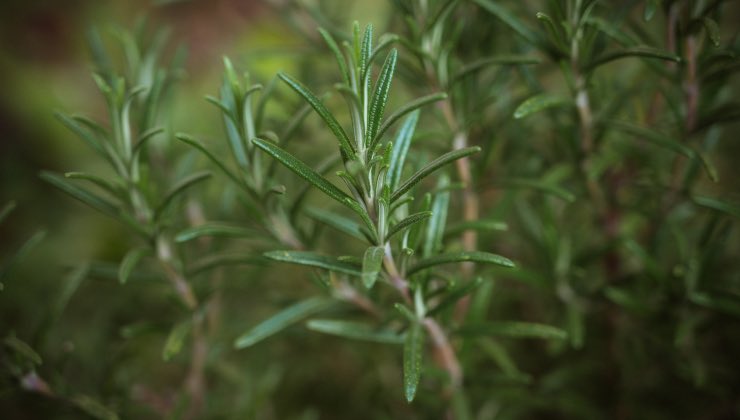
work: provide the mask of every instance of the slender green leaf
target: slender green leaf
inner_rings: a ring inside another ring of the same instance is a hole
[[[425,105],[442,100],[447,99],[447,93],[440,92],[421,97],[407,103],[389,115],[379,129],[376,135],[376,139],[373,140],[374,142],[381,138],[386,131],[396,122],[408,114],[416,110]],[[415,122],[413,126],[415,127]],[[413,129],[411,133],[413,134]]]
[[[55,117],[70,130],[76,134],[83,140],[96,152],[100,155],[106,157],[107,155],[99,139],[92,133],[80,125],[75,119],[60,113],[55,113]]]
[[[465,221],[456,223],[446,229],[444,236],[453,236],[467,230],[482,231],[505,231],[508,229],[508,225],[504,222],[491,220],[480,219],[480,220]]]
[[[118,273],[118,279],[121,284],[125,284],[128,280],[131,273],[143,257],[150,253],[150,250],[147,248],[134,248],[129,251],[124,257],[120,265]]]
[[[531,114],[550,108],[568,105],[571,103],[570,99],[546,93],[541,94],[529,98],[519,105],[514,112],[514,118],[519,119],[523,118]]]
[[[391,202],[394,202],[415,185],[423,179],[438,169],[449,163],[481,151],[480,147],[475,146],[451,151],[439,157],[425,166],[413,175],[394,191],[391,197]]]
[[[419,322],[417,317],[407,306],[401,303],[395,303],[394,308],[410,322],[413,323]]]
[[[546,193],[550,194],[571,203],[575,202],[576,196],[566,189],[548,182],[536,179],[531,179],[516,178],[512,179],[504,180],[503,184],[508,187],[521,188],[531,188]]]
[[[397,59],[397,51],[394,47],[391,51],[385,61],[377,80],[369,111],[369,117],[367,129],[366,139],[368,139],[370,150],[377,141],[376,136],[388,99],[389,92]]]
[[[106,199],[76,185],[67,181],[67,179],[51,172],[45,171],[41,171],[40,177],[74,198],[107,215],[121,222],[126,224],[136,232],[144,237],[149,237],[150,234],[146,227],[142,226],[138,221],[131,217],[128,213],[120,211],[118,207]]]
[[[539,64],[540,60],[536,57],[517,55],[502,55],[500,56],[495,56],[479,59],[463,66],[452,78],[451,83],[452,84],[471,74],[490,66],[505,65],[528,65]]]
[[[25,342],[21,340],[11,333],[11,335],[7,336],[4,340],[4,344],[10,349],[30,362],[35,365],[42,365],[42,359],[40,355],[29,345]]]
[[[607,36],[613,39],[622,46],[630,46],[642,43],[635,35],[625,32],[619,22],[614,22],[610,20],[599,18],[601,17],[590,16],[585,22],[593,26],[602,32]]]
[[[450,192],[448,188],[450,183],[449,177],[444,173],[440,178],[436,187],[442,191],[434,195],[431,208],[432,214],[430,219],[426,226],[426,230],[424,238],[423,251],[423,257],[428,257],[434,254],[442,248],[442,243],[448,212],[450,197]]]
[[[405,396],[408,402],[414,401],[421,375],[424,340],[424,331],[420,323],[414,321],[410,326],[406,334],[404,346],[403,369]]]
[[[72,297],[77,291],[84,280],[88,277],[90,266],[88,263],[82,263],[76,267],[68,274],[64,276],[61,288],[58,292],[58,296],[53,304],[49,314],[50,320],[54,321],[59,319]]]
[[[670,137],[650,129],[637,126],[623,121],[611,120],[605,122],[615,129],[634,135],[655,145],[685,156],[691,159],[699,161],[703,167],[707,175],[711,180],[716,182],[718,179],[717,171],[708,156],[703,153],[696,151],[690,147],[683,144]]]
[[[371,24],[366,25],[362,40],[361,48],[360,53],[360,68],[364,74],[368,71],[371,64],[369,59],[373,50],[372,46],[373,36],[373,25]]]
[[[212,163],[216,164],[222,172],[238,185],[242,186],[243,182],[229,169],[225,166],[221,159],[217,157],[213,154],[199,142],[192,137],[186,134],[182,133],[177,133],[175,136],[177,139],[197,149],[207,157]]]
[[[257,232],[255,230],[246,228],[239,225],[230,224],[222,222],[208,222],[203,224],[185,229],[176,234],[174,238],[175,242],[186,242],[203,237],[222,237],[237,238],[257,236]]]
[[[703,17],[702,22],[708,37],[712,43],[716,47],[720,47],[720,30],[718,25],[715,21],[708,17]]]
[[[365,251],[362,264],[362,281],[366,288],[370,289],[374,285],[378,275],[381,271],[383,258],[385,254],[385,248],[382,246],[373,246],[375,247],[370,247]]]
[[[415,213],[398,222],[392,227],[390,229],[387,235],[386,240],[390,240],[394,235],[401,232],[417,223],[421,222],[427,219],[432,215],[432,211],[423,211],[421,212]]]
[[[253,255],[241,253],[227,253],[225,254],[221,254],[209,255],[197,260],[188,266],[187,273],[188,276],[194,276],[210,269],[227,266],[240,265],[265,265],[266,261],[264,257],[260,255]]]
[[[404,344],[404,336],[399,334],[394,331],[385,329],[380,330],[364,323],[340,320],[320,319],[312,319],[307,322],[307,328],[314,331],[356,340],[366,341],[390,344]]]
[[[560,31],[561,26],[556,24],[550,16],[545,13],[541,12],[537,12],[536,17],[540,22],[546,29],[546,31],[549,36],[552,43],[563,55],[567,54],[568,48],[566,44],[568,42],[564,38],[566,37],[561,30]]]
[[[315,95],[299,82],[286,74],[279,72],[279,77],[308,102],[325,122],[336,137],[340,143],[340,147],[351,160],[354,160],[355,152],[346,133],[334,116]]]
[[[164,361],[169,361],[178,354],[179,354],[183,347],[185,340],[190,332],[192,325],[190,321],[184,321],[174,326],[168,336],[162,351],[162,357]]]
[[[154,212],[154,218],[158,219],[173,201],[178,196],[190,187],[211,177],[211,173],[206,171],[201,172],[189,176],[181,180],[172,187],[167,193],[164,198]]]
[[[692,292],[689,299],[695,304],[737,317],[740,317],[740,298],[730,295],[722,295],[717,293],[697,292]]]
[[[362,273],[357,265],[342,261],[336,258],[311,252],[301,251],[289,251],[272,251],[264,253],[264,256],[270,259],[283,262],[314,267],[326,269],[332,271],[339,272],[360,277]]]
[[[655,48],[646,46],[637,46],[616,51],[601,55],[585,66],[584,71],[589,72],[602,65],[618,59],[633,57],[641,57],[665,60],[676,62],[681,62],[681,57],[670,52]]]
[[[336,59],[345,82],[348,87],[351,84],[349,71],[344,57],[335,41],[331,35],[327,31],[320,27],[318,30],[327,45],[334,55]]]
[[[70,399],[78,408],[93,418],[100,420],[118,420],[119,416],[101,403],[91,397],[84,395],[78,395]]]
[[[236,339],[234,343],[235,348],[242,349],[253,345],[263,340],[308,317],[325,310],[334,304],[334,301],[321,297],[315,297],[295,304],[281,311],[257,325],[247,332]]]
[[[389,165],[387,173],[387,182],[390,189],[392,190],[396,188],[400,181],[405,161],[420,113],[418,110],[415,110],[405,119],[398,132],[393,143]]]
[[[441,301],[431,310],[427,312],[427,316],[432,317],[439,313],[447,308],[451,307],[459,300],[472,292],[483,283],[483,279],[479,277],[472,281],[469,281],[445,294]]]
[[[305,214],[312,218],[333,228],[339,231],[363,241],[367,239],[363,234],[361,226],[350,219],[335,213],[316,207],[306,207]]]
[[[64,174],[64,178],[73,179],[81,179],[86,180],[96,185],[102,189],[109,193],[115,197],[120,198],[126,196],[126,192],[122,187],[113,184],[102,178],[95,175],[79,172],[68,172]]]
[[[567,338],[567,333],[562,329],[548,325],[535,323],[516,321],[495,321],[482,324],[464,326],[458,332],[465,335],[494,335],[521,338],[554,339],[563,340]]]
[[[259,147],[297,175],[301,177],[315,186],[330,197],[344,205],[356,210],[357,203],[352,198],[322,176],[303,162],[278,146],[266,140],[255,138],[254,143]]]
[[[407,271],[407,275],[411,275],[421,270],[439,265],[462,262],[474,262],[490,264],[506,267],[515,267],[515,265],[511,260],[499,255],[486,252],[476,251],[470,251],[468,252],[462,252],[447,254],[442,254],[433,256],[420,260]]]
[[[15,254],[8,258],[0,268],[0,281],[1,281],[8,275],[18,262],[44,239],[46,235],[46,231],[38,231],[27,240],[26,241]],[[3,286],[1,282],[0,285],[0,290],[2,290]]]
[[[14,201],[9,201],[0,211],[0,223],[2,223],[10,213],[14,210],[16,206],[16,202]]]
[[[660,0],[646,0],[644,8],[643,17],[643,19],[647,22],[649,22],[653,17],[658,7]]]
[[[498,18],[502,21],[531,44],[536,45],[540,43],[538,34],[528,27],[507,8],[499,2],[492,0],[474,0],[475,3]]]
[[[525,373],[521,372],[512,358],[509,354],[504,346],[489,338],[481,338],[477,342],[484,352],[489,355],[498,366],[509,378],[526,383],[531,382],[531,376]]]
[[[740,218],[740,206],[732,203],[715,198],[699,195],[694,195],[692,198],[695,203],[700,206],[713,210],[718,211],[737,218]]]
[[[116,205],[109,201],[89,191],[71,183],[63,177],[48,171],[42,171],[39,177],[48,182],[74,198],[107,215],[118,218],[119,211]]]

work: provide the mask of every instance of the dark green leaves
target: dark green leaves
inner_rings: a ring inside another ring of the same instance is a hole
[[[322,28],[318,28],[319,32],[334,55],[336,59],[345,82],[349,87],[350,83],[350,76],[345,59],[341,52],[341,51],[333,38],[327,31]]]
[[[716,48],[720,46],[720,30],[718,24],[712,19],[707,17],[703,17],[702,22],[708,37]]]
[[[322,319],[313,319],[308,321],[306,325],[308,329],[326,334],[333,335],[355,340],[366,341],[389,344],[400,344],[404,343],[404,337],[391,330],[380,330],[364,323],[349,321]]]
[[[389,115],[387,119],[383,123],[377,133],[376,139],[382,136],[394,123],[408,114],[416,110],[425,105],[442,100],[447,98],[447,94],[440,92],[421,97],[404,105]]]
[[[188,334],[189,334],[192,325],[190,321],[184,321],[174,326],[167,338],[162,351],[162,357],[164,361],[168,361],[178,354],[179,354],[182,349]]]
[[[127,253],[124,257],[120,265],[118,273],[118,278],[120,283],[124,284],[127,282],[130,275],[141,259],[143,257],[147,255],[151,251],[147,248],[134,248]]]
[[[500,255],[484,252],[474,251],[464,252],[437,255],[420,260],[408,270],[407,274],[411,275],[419,271],[438,265],[463,262],[473,262],[491,264],[506,267],[513,267],[516,265],[510,260]]]
[[[401,232],[417,223],[421,222],[427,219],[432,215],[432,211],[425,211],[421,212],[415,213],[398,222],[389,230],[386,240],[388,240],[394,236],[397,233]]]
[[[393,143],[387,176],[387,181],[389,186],[392,190],[396,188],[400,181],[405,161],[419,116],[419,111],[415,110],[409,115],[401,126]]]
[[[362,280],[364,285],[369,289],[373,286],[381,269],[383,258],[385,254],[385,246],[373,246],[375,247],[370,247],[366,250],[363,258],[362,271]]]
[[[549,108],[562,106],[570,104],[570,99],[546,93],[536,95],[526,100],[515,109],[514,118],[519,119],[523,118],[529,115],[540,111]]]
[[[207,179],[211,176],[211,172],[203,171],[184,178],[174,185],[167,193],[164,198],[155,211],[155,219],[162,215],[163,213],[174,200],[177,197],[189,188]]]
[[[80,201],[101,212],[110,216],[117,217],[119,212],[117,206],[113,203],[78,186],[68,181],[63,177],[47,171],[42,171],[39,177]]]
[[[416,394],[421,375],[424,338],[424,331],[420,322],[413,322],[407,331],[404,346],[403,366],[404,380],[404,390],[405,396],[408,402],[412,402]]]
[[[272,251],[264,253],[264,256],[273,260],[295,264],[309,266],[352,275],[360,277],[362,274],[358,266],[335,258],[311,252],[303,251]]]
[[[633,57],[651,58],[676,62],[681,62],[681,57],[667,51],[651,47],[643,46],[637,46],[605,54],[595,59],[585,66],[584,71],[592,71],[602,65],[618,59]]]
[[[176,242],[186,242],[203,237],[224,237],[235,238],[255,236],[258,233],[253,230],[243,227],[239,225],[220,222],[208,222],[203,224],[185,229],[176,234],[175,239]]]
[[[316,297],[295,304],[279,312],[270,318],[257,325],[249,331],[239,337],[235,340],[234,345],[237,349],[242,349],[253,345],[312,315],[322,311],[330,307],[333,303],[330,299]]]
[[[326,123],[339,142],[340,147],[347,156],[353,159],[355,151],[347,135],[344,130],[333,115],[314,94],[298,81],[283,73],[279,73],[279,77],[306,100]]]
[[[459,330],[460,334],[471,335],[490,335],[505,336],[517,338],[557,339],[558,340],[563,340],[567,338],[567,333],[561,329],[548,325],[535,323],[515,321],[498,321],[477,325],[469,325],[464,327]]]
[[[271,142],[256,137],[253,142],[259,147],[297,175],[301,177],[338,202],[355,210],[357,207],[356,203],[352,198],[307,165],[303,162]]]
[[[255,138],[253,143],[277,160],[286,167],[315,186],[320,190],[332,198],[351,209],[361,217],[363,221],[370,231],[372,236],[376,236],[375,227],[364,208],[363,208],[352,198],[307,165],[286,151],[266,140]]]
[[[474,146],[456,150],[449,152],[437,158],[422,168],[407,180],[396,190],[391,194],[391,202],[395,201],[419,182],[432,173],[443,166],[458,159],[471,155],[480,151],[480,147]]]
[[[387,101],[393,75],[397,59],[397,52],[394,48],[389,54],[382,68],[375,86],[375,91],[372,98],[369,111],[369,116],[366,139],[368,139],[371,148],[374,144],[376,137]]]

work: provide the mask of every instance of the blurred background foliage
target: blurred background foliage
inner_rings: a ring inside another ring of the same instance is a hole
[[[738,103],[737,55],[740,49],[737,2],[727,2],[713,13],[729,75],[713,72],[710,42],[701,35],[707,101],[699,103],[699,123],[709,121],[706,131],[684,131],[684,79],[665,76],[666,63],[627,59],[599,69],[590,80],[592,106],[604,114],[689,138],[715,163],[719,183],[697,174],[692,193],[721,198],[724,205],[697,206],[688,199],[666,209],[661,201],[668,195],[674,155],[652,144],[636,147],[633,140],[598,126],[601,153],[595,161],[615,226],[598,216],[577,171],[579,120],[557,106],[518,120],[512,117],[517,106],[534,94],[572,95],[554,53],[536,49],[522,35],[535,28],[542,38],[547,36],[534,15],[560,2],[464,1],[454,2],[452,66],[495,54],[535,54],[541,64],[491,70],[462,81],[453,100],[473,143],[484,147],[475,168],[482,215],[509,223],[509,232],[481,234],[478,247],[511,256],[522,267],[513,274],[485,272],[492,279],[483,296],[490,318],[542,320],[568,330],[568,342],[493,341],[459,349],[466,371],[465,396],[452,400],[457,419],[563,418],[730,419],[740,417],[740,240],[736,225],[740,188]],[[182,44],[188,49],[184,71],[167,103],[168,132],[192,132],[226,154],[221,115],[202,96],[216,93],[222,77],[224,54],[264,85],[280,70],[294,75],[321,92],[339,79],[332,60],[315,29],[318,25],[345,34],[352,20],[375,24],[378,31],[410,35],[404,16],[414,2],[436,9],[449,2],[305,0],[113,1],[73,0],[62,2],[28,0],[0,5],[0,205],[14,200],[16,207],[0,225],[0,255],[5,268],[0,295],[0,333],[4,338],[0,392],[0,417],[14,419],[99,417],[142,418],[179,418],[188,351],[163,363],[161,350],[181,312],[164,281],[145,272],[123,287],[115,279],[117,264],[134,243],[125,227],[65,197],[38,177],[39,170],[100,170],[93,153],[54,118],[53,111],[83,112],[94,119],[106,120],[104,101],[89,74],[93,71],[86,35],[95,26],[105,38],[145,17],[150,28],[169,27],[168,57]],[[295,298],[312,294],[306,270],[259,268],[228,268],[220,280],[223,291],[221,327],[208,354],[207,403],[201,418],[317,419],[378,418],[442,418],[448,404],[431,377],[412,406],[401,399],[400,354],[389,345],[357,343],[294,328],[281,336],[239,353],[231,348],[234,337]],[[613,27],[663,48],[668,14],[674,2],[601,1],[597,6],[598,26]],[[304,121],[292,149],[307,162],[319,162],[335,149],[315,115]],[[400,95],[390,99],[393,109],[406,99],[436,90],[414,72],[413,54],[401,48]],[[249,217],[230,212],[228,188],[222,177],[203,188],[209,218],[243,221]],[[182,173],[192,168],[196,153],[164,138],[153,146]],[[301,105],[282,85],[266,113],[272,125],[280,124]],[[419,136],[437,149],[450,148],[439,114],[428,110]],[[320,240],[325,249],[358,254],[363,248],[328,235]],[[655,16],[646,24],[642,13],[651,4],[658,4]],[[514,30],[511,18],[526,22],[523,32]],[[284,177],[289,191],[300,188],[295,179]],[[705,1],[700,4],[712,8],[723,2]],[[327,101],[337,109],[338,94]],[[27,376],[27,363],[39,376]]]

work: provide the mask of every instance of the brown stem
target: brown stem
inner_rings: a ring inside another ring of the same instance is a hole
[[[183,418],[189,420],[199,418],[202,411],[205,400],[205,366],[208,350],[207,339],[204,329],[204,318],[202,314],[194,313],[192,321],[192,347],[190,365],[189,371],[186,380],[186,389],[190,399],[188,408]]]
[[[450,377],[452,391],[457,389],[462,385],[463,375],[462,370],[454,349],[451,344],[447,336],[437,321],[432,318],[424,318],[423,323],[431,338],[435,349],[438,363],[447,371]]]

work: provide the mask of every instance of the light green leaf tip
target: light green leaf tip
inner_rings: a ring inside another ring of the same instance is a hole
[[[529,115],[543,110],[549,108],[566,105],[570,102],[567,98],[544,93],[529,98],[517,107],[514,113],[514,118],[519,119],[523,118]]]
[[[424,332],[421,324],[415,322],[411,324],[406,336],[404,347],[403,367],[404,379],[404,390],[406,399],[409,403],[414,400],[417,390],[421,375],[424,336]]]
[[[382,266],[382,262],[385,251],[384,247],[380,246],[376,246],[374,247],[370,247],[366,250],[363,258],[362,273],[362,280],[365,287],[369,289],[372,288],[375,283]]]

